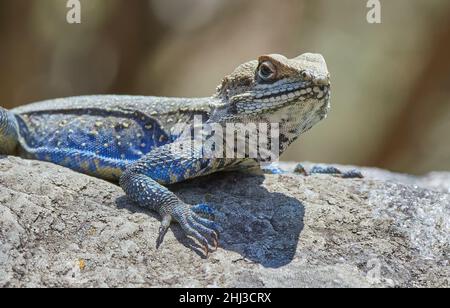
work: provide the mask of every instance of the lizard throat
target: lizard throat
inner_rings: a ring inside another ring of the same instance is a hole
[[[293,85],[279,89],[266,90],[240,96],[233,99],[235,104],[235,109],[237,113],[256,114],[263,112],[275,110],[282,108],[293,103],[311,100],[323,100],[329,98],[329,86],[320,85],[322,86],[307,85],[301,84],[296,87]]]

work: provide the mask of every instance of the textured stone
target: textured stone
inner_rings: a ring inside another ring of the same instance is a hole
[[[159,250],[155,246],[159,223],[157,215],[133,205],[118,186],[47,163],[24,160],[14,157],[0,157],[0,287],[67,286],[143,287],[150,286],[215,287],[420,287],[449,287],[450,173],[436,173],[420,178],[372,169],[363,169],[367,178],[354,180],[322,175],[306,177],[293,173],[278,175],[262,175],[239,173],[216,174],[172,187],[183,200],[192,203],[209,202],[217,211],[217,220],[224,230],[220,240],[221,248],[207,259],[202,257],[201,250],[192,240],[184,237],[178,226],[174,225]],[[289,169],[294,170],[294,165],[286,164]]]

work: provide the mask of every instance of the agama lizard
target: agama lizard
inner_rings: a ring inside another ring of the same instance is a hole
[[[329,109],[330,87],[329,73],[324,59],[321,55],[307,53],[291,59],[275,54],[262,56],[255,60],[242,64],[232,73],[224,78],[216,93],[206,98],[182,98],[123,96],[115,95],[72,97],[39,102],[7,111],[0,107],[0,153],[51,162],[97,177],[118,182],[130,199],[139,205],[157,211],[162,219],[158,240],[159,245],[173,220],[178,222],[186,234],[199,240],[208,255],[210,240],[217,249],[219,228],[214,221],[212,209],[206,204],[191,206],[182,201],[165,186],[219,171],[249,166],[258,162],[258,158],[218,158],[202,157],[185,150],[173,150],[173,146],[182,142],[179,133],[174,131],[177,123],[192,124],[195,116],[201,116],[205,123],[214,122],[224,126],[228,123],[279,123],[279,148],[280,154],[304,132],[326,116]]]

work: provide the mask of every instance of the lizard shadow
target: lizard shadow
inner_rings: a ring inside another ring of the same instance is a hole
[[[304,205],[296,199],[281,193],[270,192],[262,185],[265,179],[264,175],[258,175],[242,172],[222,172],[173,185],[169,188],[186,202],[191,204],[206,203],[216,211],[216,221],[223,230],[220,237],[220,248],[236,252],[242,256],[241,260],[256,263],[269,268],[277,268],[290,263],[295,255],[300,235],[304,227],[303,221],[305,212]],[[172,224],[171,229],[179,242],[195,251],[198,255],[205,257],[202,248],[193,240],[187,237],[177,224]],[[148,211],[132,205],[130,201],[124,196],[115,201],[118,207],[128,209],[133,212],[143,212],[148,213]],[[151,216],[159,218],[158,215],[152,213]]]

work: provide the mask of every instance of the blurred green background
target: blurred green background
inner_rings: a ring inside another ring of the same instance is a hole
[[[446,0],[382,0],[382,24],[368,24],[366,20],[366,0],[104,0],[82,0],[82,25],[71,25],[66,22],[66,0],[0,0],[0,105],[7,108],[45,99],[75,95],[112,93],[121,94],[175,96],[209,96],[224,75],[229,73],[239,64],[265,53],[280,53],[292,58],[306,51],[322,53],[327,60],[333,83],[332,110],[327,120],[316,126],[295,144],[282,158],[287,160],[366,165],[419,174],[434,170],[450,170],[450,2]]]

